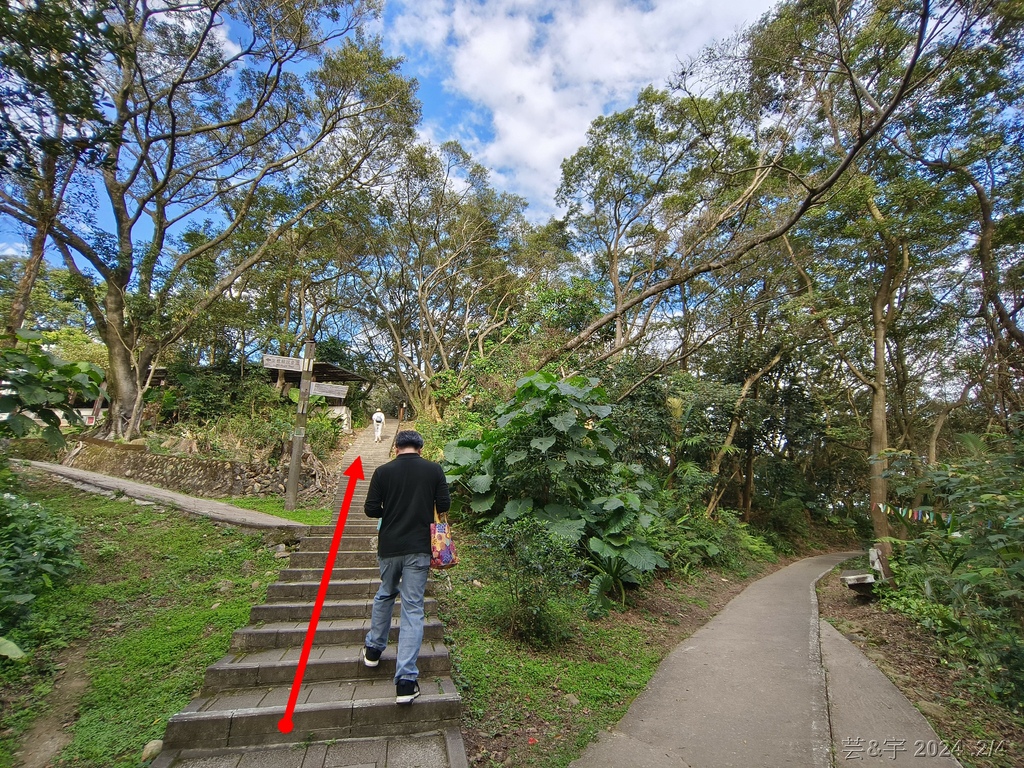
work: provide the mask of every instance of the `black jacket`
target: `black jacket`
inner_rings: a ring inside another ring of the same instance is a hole
[[[403,453],[376,469],[372,475],[364,507],[366,515],[372,518],[382,518],[378,543],[378,556],[387,557],[430,552],[430,526],[435,506],[440,514],[451,508],[449,490],[444,473],[439,464],[427,460],[415,453]]]

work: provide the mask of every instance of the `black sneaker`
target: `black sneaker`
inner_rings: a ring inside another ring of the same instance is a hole
[[[364,646],[363,653],[363,661],[366,667],[377,667],[383,651],[366,646]]]
[[[396,685],[396,704],[411,704],[415,698],[419,696],[420,692],[417,680],[407,680],[403,679],[398,681]]]

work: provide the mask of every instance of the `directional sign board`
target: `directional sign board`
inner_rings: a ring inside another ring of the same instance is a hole
[[[300,358],[279,356],[266,354],[262,357],[263,363],[263,367],[297,371],[301,371],[303,360]]]
[[[344,399],[347,393],[349,387],[345,385],[335,385],[317,382],[311,384],[310,394],[315,395],[319,395]]]

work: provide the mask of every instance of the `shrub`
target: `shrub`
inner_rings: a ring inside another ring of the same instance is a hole
[[[712,566],[737,571],[744,569],[744,559],[774,562],[777,558],[775,547],[762,536],[752,531],[747,524],[740,523],[737,512],[721,509],[713,519],[700,512],[686,512],[673,520],[665,517],[651,529],[650,540],[670,562],[674,570],[687,574],[697,567]]]
[[[513,522],[506,520],[490,524],[481,534],[482,543],[494,574],[500,574],[506,591],[496,619],[515,638],[539,647],[550,647],[567,639],[571,633],[571,619],[560,598],[563,591],[579,582],[582,564],[569,541],[531,520],[521,519]]]
[[[444,447],[446,473],[456,482],[454,500],[468,520],[479,523],[525,518],[535,520],[579,547],[579,551],[589,557],[600,579],[595,589],[602,595],[611,590],[624,594],[623,583],[639,583],[643,575],[668,564],[647,542],[645,532],[659,513],[653,484],[645,478],[643,466],[616,461],[617,435],[608,418],[613,410],[597,380],[577,376],[564,382],[543,371],[519,380],[514,399],[498,408],[497,429],[484,430],[480,439],[461,439]],[[460,505],[468,495],[468,510]]]
[[[971,455],[954,463],[921,468],[909,454],[893,456],[893,487],[897,493],[915,493],[931,503],[916,507],[926,521],[909,523],[914,535],[908,542],[894,541],[897,550],[893,565],[899,591],[884,594],[885,605],[909,614],[936,632],[942,640],[949,661],[974,674],[975,682],[996,698],[1015,708],[1024,707],[1024,435],[970,441]]]
[[[55,450],[64,446],[64,438],[60,430],[61,416],[74,425],[82,422],[72,405],[72,399],[77,394],[95,398],[102,375],[101,370],[88,363],[64,363],[46,351],[37,343],[42,335],[34,331],[19,330],[16,337],[22,346],[0,348],[0,379],[5,385],[0,397],[0,437],[22,437],[39,428],[31,416],[43,422],[42,436]]]
[[[35,503],[31,503],[13,494],[5,493],[0,498],[0,635],[12,628],[27,610],[30,603],[43,591],[51,588],[62,578],[81,566],[81,562],[74,548],[77,541],[78,533],[76,526],[70,521],[52,513]]]

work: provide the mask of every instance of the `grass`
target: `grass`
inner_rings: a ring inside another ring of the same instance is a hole
[[[224,501],[234,506],[276,516],[306,525],[326,525],[331,523],[333,515],[332,511],[326,508],[300,508],[290,511],[284,510],[284,498],[274,497],[234,497]]]
[[[247,624],[250,606],[260,603],[285,560],[276,560],[261,536],[185,516],[179,512],[86,494],[54,481],[27,476],[22,495],[74,519],[84,530],[80,550],[85,566],[68,581],[33,601],[31,615],[9,634],[29,655],[23,662],[0,661],[0,683],[5,701],[0,720],[0,765],[12,765],[19,738],[43,710],[64,649],[73,644],[84,647],[89,682],[79,706],[80,716],[72,727],[72,741],[59,756],[56,766],[138,766],[140,752],[148,740],[162,738],[167,718],[185,706],[199,690],[206,667],[227,652],[233,630]]]
[[[503,597],[503,586],[494,582],[470,536],[460,538],[460,566],[451,573],[450,590],[442,584],[437,590],[458,685],[464,698],[463,733],[479,732],[489,744],[488,753],[477,765],[500,765],[562,767],[578,757],[598,731],[619,721],[633,699],[643,689],[663,657],[663,650],[647,643],[644,628],[614,612],[609,618],[596,622],[586,619],[581,595],[569,595],[560,607],[571,616],[572,635],[564,644],[549,650],[538,650],[514,641],[500,631],[493,617]],[[472,738],[468,738],[470,758],[476,757]],[[501,746],[494,748],[496,735]]]

